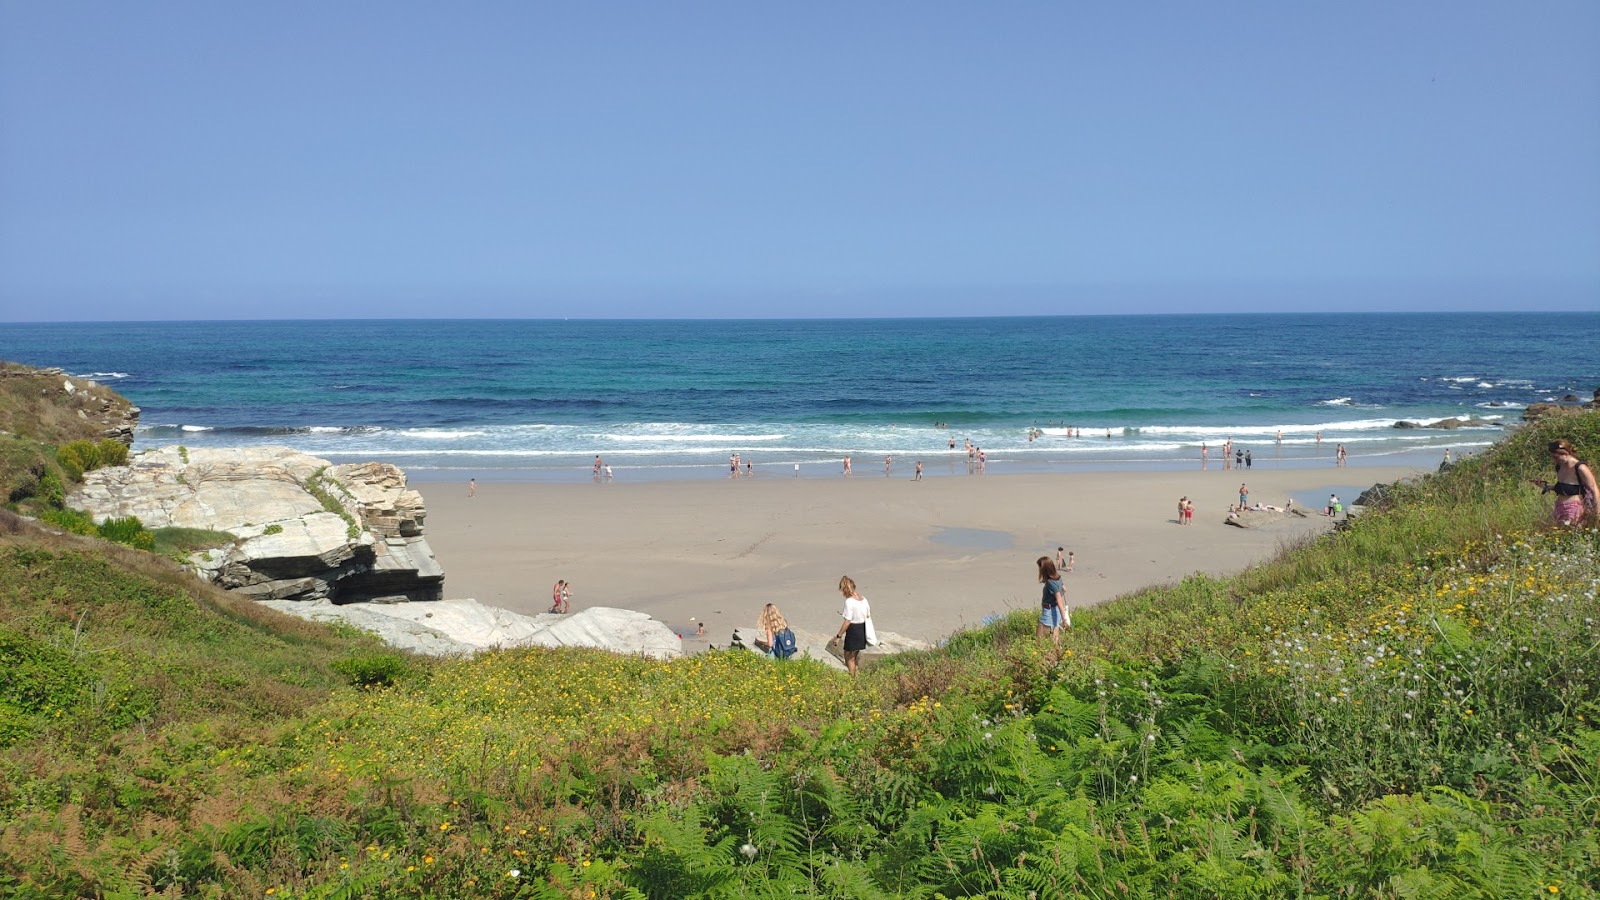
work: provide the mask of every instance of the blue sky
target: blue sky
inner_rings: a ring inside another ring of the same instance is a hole
[[[940,3],[89,3],[0,0],[0,320],[316,317],[937,315],[1260,310],[1600,308],[1600,3]]]

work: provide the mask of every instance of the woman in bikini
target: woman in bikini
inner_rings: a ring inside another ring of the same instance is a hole
[[[1577,457],[1573,443],[1563,438],[1549,443],[1548,448],[1555,466],[1557,479],[1553,483],[1543,479],[1532,480],[1545,493],[1553,492],[1557,495],[1553,511],[1553,520],[1562,526],[1579,524],[1587,515],[1593,517],[1600,513],[1600,494],[1592,468]]]

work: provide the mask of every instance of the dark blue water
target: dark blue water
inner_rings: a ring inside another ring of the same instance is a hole
[[[674,477],[726,469],[727,455],[738,451],[767,467],[819,469],[848,453],[866,459],[919,456],[945,468],[963,461],[966,439],[984,448],[992,472],[1012,467],[1175,465],[1230,436],[1265,459],[1316,459],[1344,443],[1355,461],[1482,446],[1502,431],[1399,431],[1393,423],[1470,416],[1514,423],[1525,405],[1573,393],[1588,398],[1600,381],[1600,313],[1500,314],[1104,316],[1035,318],[784,321],[363,321],[42,324],[0,325],[0,357],[101,378],[144,408],[138,446],[280,443],[335,459],[386,458],[415,473],[472,471],[491,478],[585,474],[595,453],[617,467]]]

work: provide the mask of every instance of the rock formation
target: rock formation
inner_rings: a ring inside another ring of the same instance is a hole
[[[424,507],[420,494],[407,488],[404,473],[389,464],[367,463],[335,466],[321,459],[282,447],[194,449],[167,447],[135,455],[129,465],[87,472],[84,484],[67,502],[98,520],[136,515],[147,528],[175,526],[227,532],[236,540],[190,557],[194,569],[217,584],[260,599],[327,600],[338,603],[367,601],[440,600],[444,575],[423,535]]]
[[[0,403],[6,428],[46,443],[59,444],[75,440],[95,440],[113,438],[131,446],[141,410],[116,392],[90,379],[73,377],[58,368],[39,369],[8,362],[0,362]]]
[[[1432,422],[1424,423],[1402,420],[1395,422],[1392,427],[1399,429],[1413,429],[1422,428],[1446,430],[1453,430],[1461,428],[1472,428],[1501,427],[1501,422],[1474,417],[1463,418],[1451,417]]]
[[[592,648],[668,660],[683,655],[682,641],[669,627],[641,612],[603,607],[587,608],[568,615],[544,613],[531,617],[469,600],[442,600],[437,603],[398,603],[394,604],[262,601],[277,610],[314,621],[341,621],[375,634],[394,647],[432,655],[464,655],[483,650],[531,646]]]

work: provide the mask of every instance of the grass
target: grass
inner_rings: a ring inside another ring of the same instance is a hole
[[[1527,428],[1483,456],[1393,489],[1394,504],[1234,578],[1197,577],[1080,612],[1058,655],[1021,612],[933,651],[890,658],[854,680],[816,664],[726,651],[662,663],[589,651],[529,649],[440,662],[401,657],[361,635],[282,618],[200,585],[161,558],[85,538],[33,536],[15,520],[0,520],[0,770],[0,892],[20,897],[113,896],[682,898],[687,897],[1593,897],[1600,874],[1600,532],[1549,528],[1548,509],[1522,479],[1548,471],[1542,443],[1558,431],[1593,457],[1600,448],[1600,414]]]

